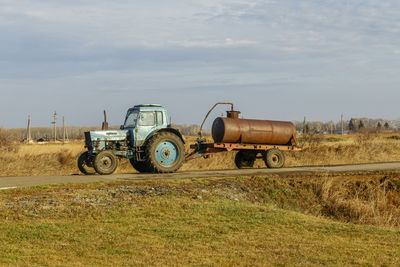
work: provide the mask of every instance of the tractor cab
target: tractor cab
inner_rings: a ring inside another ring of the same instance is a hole
[[[124,124],[120,128],[130,132],[131,141],[134,145],[136,147],[142,146],[147,139],[154,133],[161,129],[168,128],[169,124],[167,113],[166,109],[159,105],[153,104],[148,104],[144,105],[137,105],[127,111],[127,113]]]

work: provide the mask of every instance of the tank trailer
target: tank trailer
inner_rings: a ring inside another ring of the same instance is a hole
[[[199,131],[199,135],[195,144],[190,145],[192,152],[185,153],[185,140],[178,130],[171,127],[166,109],[159,105],[151,104],[137,105],[127,111],[124,123],[119,130],[98,130],[85,132],[85,146],[87,150],[78,157],[78,167],[83,174],[97,174],[105,175],[112,174],[116,169],[120,158],[125,158],[129,160],[133,168],[142,173],[170,173],[175,172],[187,161],[202,157],[206,158],[215,153],[236,150],[235,165],[239,168],[252,168],[256,158],[262,158],[268,168],[281,168],[286,160],[282,151],[297,151],[301,150],[296,141],[296,133],[294,125],[290,122],[263,120],[252,120],[239,118],[240,111],[235,111],[232,103],[219,102],[214,105],[205,117]],[[202,134],[202,128],[209,115],[217,105],[230,105],[231,109],[227,113],[227,117],[219,117],[214,120],[212,127],[212,137],[214,142],[208,144]]]

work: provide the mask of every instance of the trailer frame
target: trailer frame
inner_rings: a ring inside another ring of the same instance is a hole
[[[199,143],[190,145],[190,148],[195,150],[185,157],[185,161],[187,161],[201,157],[208,158],[210,155],[222,152],[237,151],[253,151],[256,153],[261,153],[267,151],[271,149],[278,149],[282,151],[301,151],[302,149],[295,145],[274,145],[252,144],[228,143],[207,143],[199,141],[197,142]]]

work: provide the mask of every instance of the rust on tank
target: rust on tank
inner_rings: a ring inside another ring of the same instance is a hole
[[[215,143],[230,143],[253,144],[285,145],[296,145],[295,137],[296,131],[293,123],[284,121],[260,120],[240,119],[234,116],[239,114],[236,110],[234,115],[232,118],[232,111],[228,111],[228,117],[225,118],[221,117],[216,118],[212,126],[212,136]]]

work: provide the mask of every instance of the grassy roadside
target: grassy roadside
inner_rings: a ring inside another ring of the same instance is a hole
[[[300,187],[300,178],[253,177],[244,178],[173,181],[101,183],[84,185],[52,186],[0,191],[0,263],[4,265],[43,265],[47,266],[128,265],[211,265],[224,266],[241,265],[254,266],[277,265],[400,265],[400,232],[398,226],[388,228],[377,222],[372,226],[356,220],[352,223],[347,223],[337,214],[317,213],[318,205],[324,206],[328,200],[318,196],[319,187],[327,184],[318,183],[321,179],[312,180]],[[347,179],[339,177],[332,184],[331,189],[351,188],[359,182],[357,177]],[[343,198],[364,199],[360,194],[342,194]],[[398,188],[393,187],[385,196],[390,197],[398,196]],[[376,176],[360,185],[360,189],[372,181],[380,181],[382,177]],[[398,177],[389,177],[383,183],[394,180]]]

